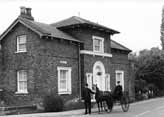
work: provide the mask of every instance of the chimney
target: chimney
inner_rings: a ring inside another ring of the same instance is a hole
[[[31,8],[27,8],[23,6],[21,7],[20,8],[20,13],[19,17],[25,18],[29,20],[34,20],[34,19],[31,14]]]

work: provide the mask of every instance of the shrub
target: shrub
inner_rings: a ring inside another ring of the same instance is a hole
[[[61,97],[57,95],[50,94],[50,95],[45,96],[43,101],[44,109],[46,112],[58,112],[63,110],[63,101]]]
[[[70,100],[68,100],[64,105],[64,109],[67,110],[81,109],[84,108],[84,103],[82,102],[77,98]]]

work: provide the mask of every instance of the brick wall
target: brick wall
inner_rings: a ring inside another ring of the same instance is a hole
[[[104,64],[105,70],[105,72],[110,74],[110,76],[111,82],[110,80],[111,86],[111,90],[113,90],[116,84],[116,82],[115,77],[116,79],[115,72],[117,70],[123,70],[124,72],[124,80],[125,90],[129,91],[132,88],[129,88],[130,79],[129,66],[128,56],[128,52],[111,49],[110,42],[110,35],[106,33],[95,30],[92,30],[88,28],[82,27],[83,28],[78,28],[67,30],[66,32],[70,34],[85,43],[81,50],[88,50],[93,51],[93,43],[92,36],[96,36],[103,37],[104,39],[104,52],[107,53],[111,53],[112,55],[112,57],[110,58],[97,56],[89,55],[81,55],[81,68],[82,74],[81,72],[82,82],[82,86],[84,86],[84,84],[86,81],[86,73],[93,73],[93,67],[95,62],[100,61]]]
[[[53,91],[53,93],[57,93],[57,66],[70,67],[72,68],[72,94],[71,96],[67,95],[64,95],[65,98],[72,98],[77,95],[79,91],[78,86],[78,45],[73,42],[55,39],[54,40],[41,38],[36,34],[29,29],[20,24],[16,24],[18,25],[2,40],[3,62],[4,69],[3,72],[5,88],[6,92],[8,92],[5,97],[8,97],[8,104],[11,105],[24,104],[22,105],[33,103],[35,99],[35,98],[39,98],[45,96],[48,91]],[[17,70],[21,70],[19,69],[27,70],[28,72],[28,92],[30,92],[26,95],[16,94],[15,93],[17,90],[17,79],[16,74]],[[23,53],[16,53],[16,37],[17,35],[21,35],[26,33],[27,37],[27,52]],[[62,63],[61,61],[66,61],[66,63]]]
[[[113,56],[111,60],[112,66],[112,72],[111,76],[113,79],[111,84],[114,89],[116,83],[115,78],[115,71],[118,70],[123,70],[124,72],[124,86],[126,87],[124,87],[126,91],[128,91],[130,96],[133,98],[134,98],[134,86],[133,75],[131,69],[132,71],[129,60],[128,59],[128,54],[129,53],[118,50],[112,50],[112,54]]]
[[[84,50],[88,50],[93,51],[93,41],[92,36],[96,36],[103,37],[104,39],[104,43],[105,41],[104,46],[104,52],[107,53],[111,53],[110,44],[110,35],[106,33],[91,29],[87,28],[76,28],[72,29],[66,30],[67,34],[68,32],[69,34],[83,42],[84,42],[84,46],[83,48]]]

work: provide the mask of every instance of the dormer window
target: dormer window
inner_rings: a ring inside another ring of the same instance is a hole
[[[20,35],[22,36],[17,36],[17,52],[26,52],[27,50],[26,46],[27,36],[25,35]]]
[[[104,38],[96,36],[91,37],[93,38],[93,51],[96,52],[100,52],[104,53]]]

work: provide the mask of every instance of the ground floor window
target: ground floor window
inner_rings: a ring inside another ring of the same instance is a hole
[[[71,94],[71,67],[57,67],[58,75],[58,93],[61,94]]]
[[[25,70],[21,70],[17,71],[17,92],[15,93],[28,93],[27,88],[27,71]]]
[[[121,84],[124,91],[124,71],[120,70],[116,70],[116,84],[117,86],[117,82],[120,81],[120,86]]]
[[[105,79],[105,90],[107,91],[111,91],[110,86],[110,74],[106,74]]]

